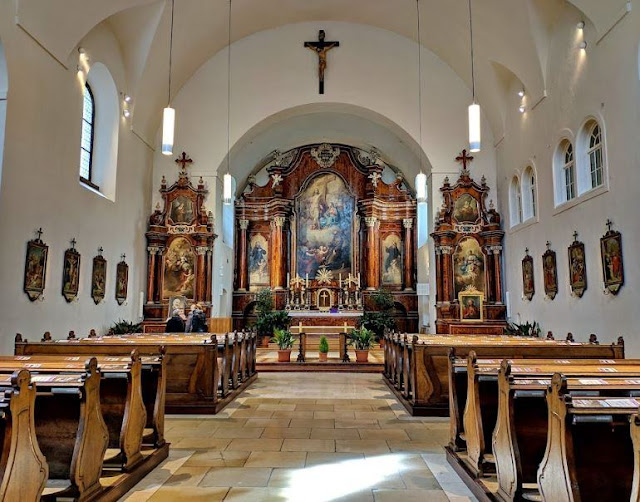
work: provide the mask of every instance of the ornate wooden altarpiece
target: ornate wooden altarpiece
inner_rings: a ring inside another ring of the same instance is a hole
[[[479,185],[471,178],[467,164],[474,159],[464,151],[455,159],[463,165],[461,176],[453,186],[446,177],[441,190],[444,199],[442,208],[436,216],[434,232],[430,235],[434,238],[436,265],[436,332],[440,334],[502,334],[506,323],[506,307],[503,302],[501,257],[504,232],[501,228],[501,219],[491,202],[487,211],[486,204],[489,189],[483,176]],[[484,301],[482,321],[473,323],[460,321],[460,293],[481,292]]]
[[[148,230],[146,234],[148,255],[147,300],[144,306],[144,315],[145,323],[159,328],[168,315],[169,303],[172,298],[183,297],[189,302],[202,302],[209,316],[212,294],[212,264],[214,240],[218,236],[214,233],[212,212],[207,213],[204,206],[204,200],[208,192],[201,177],[196,188],[190,181],[185,167],[192,162],[184,153],[176,162],[182,166],[177,181],[168,187],[164,175],[161,182],[160,192],[163,200],[163,204],[158,203],[149,220]]]
[[[348,317],[371,306],[370,294],[383,287],[392,292],[396,306],[395,313],[399,329],[416,332],[419,326],[416,287],[415,238],[416,200],[400,175],[388,185],[381,179],[385,166],[376,151],[368,152],[345,145],[314,144],[294,149],[284,153],[274,152],[273,162],[267,169],[269,180],[265,186],[258,186],[252,176],[236,203],[236,260],[233,305],[234,328],[239,329],[254,320],[255,293],[265,288],[273,289],[277,309],[295,310],[298,319],[306,312],[314,313],[304,323],[319,325],[343,324],[341,311]]]

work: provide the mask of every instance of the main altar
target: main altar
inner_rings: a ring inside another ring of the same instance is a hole
[[[400,173],[387,183],[383,179],[383,173],[388,167],[375,150],[369,152],[350,146],[324,143],[304,146],[283,153],[275,152],[267,168],[268,182],[260,186],[252,176],[236,201],[236,260],[233,302],[233,323],[235,329],[241,329],[255,319],[256,292],[268,288],[272,290],[276,309],[288,311],[295,325],[354,326],[365,311],[374,308],[370,295],[382,288],[390,290],[394,301],[393,315],[399,329],[416,332],[418,328],[418,303],[415,289],[416,267],[415,236],[416,200]]]

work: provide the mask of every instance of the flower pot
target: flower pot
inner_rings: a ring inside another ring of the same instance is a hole
[[[266,348],[268,348],[270,337],[268,336],[264,336],[264,334],[261,338],[261,347]]]
[[[291,350],[292,349],[287,349],[283,350],[278,350],[278,362],[290,362]]]
[[[369,351],[367,350],[361,350],[355,349],[356,355],[356,362],[359,363],[364,363],[368,362],[368,357]]]
[[[322,362],[326,362],[328,354],[327,353],[319,352],[319,361]]]

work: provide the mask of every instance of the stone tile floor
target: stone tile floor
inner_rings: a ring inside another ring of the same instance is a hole
[[[380,375],[344,373],[262,373],[254,384],[220,414],[215,416],[167,416],[166,435],[171,447],[169,458],[151,473],[121,500],[129,502],[154,501],[301,501],[305,502],[468,501],[476,500],[447,463],[442,446],[447,443],[448,418],[412,418],[388,390]]]

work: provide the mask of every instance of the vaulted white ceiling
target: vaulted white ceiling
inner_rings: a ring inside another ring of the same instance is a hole
[[[148,139],[153,138],[159,123],[160,111],[167,101],[167,65],[169,40],[170,2],[166,0],[69,0],[60,3],[46,0],[16,0],[16,22],[62,63],[70,65],[77,45],[97,25],[105,21],[119,41],[127,73],[127,92],[135,96],[134,127]],[[564,8],[575,9],[577,19],[582,17],[600,38],[624,13],[627,0],[476,0],[473,4],[477,70],[477,86],[479,98],[490,118],[496,139],[502,135],[506,98],[504,94],[510,79],[518,79],[534,102],[544,96],[549,45],[556,21]],[[318,21],[342,21],[375,26],[417,41],[416,0],[232,0],[232,41],[238,40],[258,32],[297,22]],[[193,75],[201,65],[227,45],[227,0],[175,0],[174,56],[172,94],[176,93]],[[421,22],[421,43],[444,61],[470,86],[469,28],[467,0],[420,0]]]

